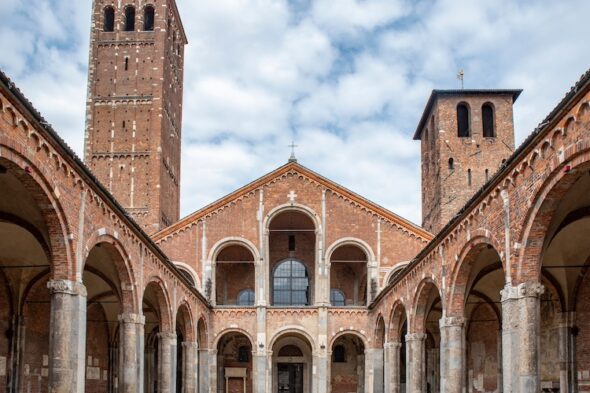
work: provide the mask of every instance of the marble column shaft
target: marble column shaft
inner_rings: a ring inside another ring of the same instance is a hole
[[[156,393],[173,393],[176,389],[175,383],[176,373],[176,334],[171,332],[158,332],[159,346],[159,355],[158,359],[159,363],[159,381],[158,385],[159,391]]]
[[[120,336],[119,357],[119,393],[139,393],[143,392],[143,378],[144,336],[145,317],[138,314],[127,313],[119,315],[119,332]]]
[[[402,345],[400,342],[390,342],[385,344],[385,392],[388,393],[401,393],[400,365],[400,349]]]
[[[463,390],[463,383],[466,373],[465,369],[464,348],[464,318],[460,317],[444,317],[439,320],[441,342],[440,345],[440,353],[441,393],[461,393]]]
[[[50,336],[49,349],[49,393],[63,393],[70,392],[83,393],[85,388],[85,359],[86,337],[86,310],[87,294],[85,286],[80,282],[65,280],[51,280],[47,285],[51,294]]]
[[[425,393],[426,378],[425,371],[425,347],[426,333],[412,333],[406,335],[406,348],[407,354],[406,358],[407,368],[407,391],[413,393]]]
[[[540,298],[545,288],[539,283],[535,282],[520,283],[517,287],[507,285],[501,292],[502,298],[502,351],[503,393],[519,393],[538,392],[540,388],[540,360],[539,356],[540,336]]]
[[[182,385],[182,393],[198,393],[198,342],[183,342],[182,344],[184,369],[182,374],[183,378]]]

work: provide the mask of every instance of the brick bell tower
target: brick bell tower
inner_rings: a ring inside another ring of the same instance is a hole
[[[179,219],[179,193],[184,49],[187,41],[175,0],[93,0],[84,156],[86,163],[101,182],[147,233],[154,233]]]
[[[413,138],[421,141],[422,179],[422,227],[435,234],[439,232],[480,188],[491,178],[501,165],[514,151],[513,105],[522,90],[434,90],[429,99]]]

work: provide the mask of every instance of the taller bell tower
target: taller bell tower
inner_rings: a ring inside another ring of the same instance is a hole
[[[84,160],[101,182],[147,233],[154,233],[179,219],[179,195],[184,49],[187,41],[175,0],[94,0],[92,15]]]
[[[414,140],[421,140],[422,180],[422,227],[436,235],[468,201],[494,174],[515,149],[513,117],[513,105],[522,90],[471,90],[433,90],[414,135]]]

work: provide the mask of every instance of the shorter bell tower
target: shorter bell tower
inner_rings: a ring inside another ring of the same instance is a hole
[[[439,232],[465,204],[494,174],[515,149],[513,115],[513,105],[522,91],[518,90],[433,90],[417,128],[413,140],[421,140],[422,206],[422,227],[435,234]]]

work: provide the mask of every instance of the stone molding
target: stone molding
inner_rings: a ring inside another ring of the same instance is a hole
[[[87,292],[86,287],[81,282],[66,280],[50,280],[47,284],[47,288],[49,289],[51,294],[61,293],[76,296],[80,296],[87,297]]]
[[[463,317],[444,317],[439,320],[439,326],[440,328],[451,327],[463,327],[465,324],[465,318]]]
[[[387,349],[397,349],[401,348],[402,344],[401,342],[388,342],[384,344],[384,348]]]
[[[198,342],[182,342],[181,345],[183,348],[192,349],[198,350],[199,349]]]
[[[176,337],[176,333],[172,332],[160,332],[156,334],[159,339],[163,339],[176,340],[177,336]]]
[[[123,323],[134,324],[138,324],[145,325],[145,316],[143,315],[132,313],[124,313],[118,315],[118,320]]]
[[[502,302],[512,300],[516,300],[529,297],[540,297],[544,292],[545,288],[541,283],[537,282],[527,282],[514,286],[506,285],[500,292]]]
[[[405,339],[406,342],[415,341],[423,341],[426,339],[427,335],[424,333],[409,333],[411,334],[406,334]]]

